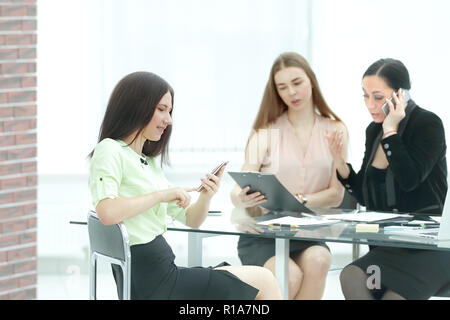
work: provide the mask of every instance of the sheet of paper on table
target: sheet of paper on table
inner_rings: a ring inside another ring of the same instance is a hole
[[[315,218],[305,217],[300,217],[302,218],[297,217],[285,216],[287,217],[283,217],[269,220],[260,222],[258,222],[258,224],[267,225],[282,225],[299,226],[322,225],[331,224],[339,222],[340,221],[332,220]]]
[[[434,220],[435,222],[440,223],[441,221],[441,216],[431,216],[430,218]]]
[[[336,214],[326,215],[326,219],[336,219],[348,221],[367,222],[373,222],[403,217],[407,218],[412,216],[406,214],[386,213],[378,212],[374,212],[368,211],[366,212],[354,213],[344,214]]]
[[[411,220],[413,221],[409,221],[408,224],[436,224],[436,221],[434,220]]]

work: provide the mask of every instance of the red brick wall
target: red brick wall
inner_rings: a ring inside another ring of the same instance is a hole
[[[0,0],[0,299],[35,299],[37,283],[37,176],[36,99],[36,0]]]

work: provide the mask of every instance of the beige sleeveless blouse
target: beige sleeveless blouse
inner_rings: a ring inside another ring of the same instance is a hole
[[[284,112],[270,128],[270,141],[268,151],[263,160],[260,171],[275,174],[282,184],[293,194],[309,194],[318,192],[327,189],[330,183],[332,166],[332,159],[325,136],[326,131],[331,132],[332,128],[332,120],[316,114],[316,119],[312,131],[310,141],[305,154],[302,153],[294,128],[288,119],[287,112]]]

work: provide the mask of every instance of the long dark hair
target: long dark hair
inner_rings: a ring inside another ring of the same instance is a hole
[[[116,86],[113,91],[109,100],[99,134],[98,143],[106,138],[117,139],[122,139],[137,131],[132,143],[138,136],[150,121],[153,115],[157,105],[166,93],[170,92],[172,99],[172,106],[174,101],[174,92],[171,86],[163,79],[157,75],[149,72],[134,72],[124,77]],[[154,157],[161,155],[161,164],[169,164],[168,153],[168,146],[173,126],[169,125],[165,130],[159,141],[145,141],[142,152],[145,156]],[[94,152],[93,150],[88,157],[91,158]]]
[[[366,71],[363,76],[363,77],[375,75],[385,80],[388,86],[396,91],[402,88],[402,89],[411,90],[411,85],[410,78],[408,70],[402,62],[398,60],[390,58],[387,58],[378,60],[371,65]]]

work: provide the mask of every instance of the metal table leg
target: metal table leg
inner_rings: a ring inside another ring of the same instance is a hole
[[[289,256],[289,239],[276,238],[275,241],[276,267],[276,277],[279,283],[281,290],[283,299],[288,300],[289,286],[288,262]]]
[[[188,267],[202,266],[202,242],[203,238],[202,235],[196,232],[188,232]]]
[[[353,261],[357,260],[360,256],[360,244],[354,243],[352,245],[352,259]]]

